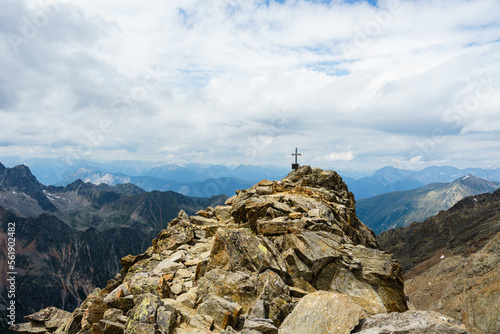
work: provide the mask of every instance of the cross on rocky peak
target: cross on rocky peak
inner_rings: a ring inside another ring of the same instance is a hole
[[[297,159],[298,156],[302,156],[300,155],[302,154],[298,153],[298,148],[296,148],[295,151],[296,152],[291,154],[294,156],[295,156],[295,163],[292,164],[292,168],[293,170],[297,170],[299,167],[299,165]]]

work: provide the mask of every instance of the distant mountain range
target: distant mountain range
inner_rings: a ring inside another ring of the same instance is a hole
[[[153,181],[160,179],[169,182],[187,183],[200,182],[210,179],[219,179],[230,178],[238,180],[243,180],[252,184],[263,179],[282,179],[289,171],[289,166],[283,167],[246,165],[229,166],[223,165],[189,164],[168,163],[164,162],[136,161],[126,160],[118,161],[98,162],[81,159],[72,161],[68,161],[63,159],[41,158],[24,159],[15,157],[0,157],[0,161],[7,166],[14,166],[23,164],[29,167],[32,172],[41,183],[48,185],[66,185],[81,177],[77,173],[90,177],[91,173],[99,174],[102,178],[106,173],[110,175],[111,180],[115,177],[136,177],[140,176],[153,178]],[[96,182],[101,181],[96,174]],[[162,190],[155,188],[149,190]],[[160,183],[160,187],[165,186]]]
[[[289,166],[278,167],[272,166],[241,165],[235,166],[192,164],[182,164],[159,162],[137,161],[120,161],[98,162],[83,160],[66,161],[62,159],[39,158],[25,159],[18,157],[5,157],[0,159],[7,166],[12,166],[23,164],[28,167],[42,184],[65,186],[79,179],[96,184],[103,183],[114,185],[121,183],[132,183],[147,191],[175,191],[189,196],[206,197],[222,194],[232,196],[237,189],[244,189],[263,179],[278,180],[284,177],[289,171]],[[357,200],[368,198],[389,192],[411,190],[433,183],[448,183],[469,174],[490,181],[500,181],[500,168],[494,169],[470,168],[463,169],[447,166],[433,166],[417,171],[413,171],[389,167],[385,167],[375,171],[372,175],[357,179],[346,176],[357,174],[352,171],[337,171],[342,177]]]
[[[447,210],[460,200],[468,196],[476,195],[497,190],[500,186],[500,182],[488,181],[471,175],[467,175],[449,183],[434,183],[412,190],[393,192],[380,195],[370,198],[357,200],[356,207],[357,214],[360,219],[377,234],[392,228],[401,226],[405,227],[414,222],[420,222],[436,214],[441,211]]]
[[[415,189],[433,183],[448,183],[470,174],[471,175],[490,181],[495,181],[500,182],[500,169],[490,169],[472,168],[460,169],[448,166],[432,166],[418,171],[412,171],[394,168],[395,167],[385,167],[377,171],[371,176],[362,178],[357,180],[350,178],[343,178],[350,190],[354,193],[356,200],[373,197],[385,193]]]
[[[162,191],[174,191],[185,195],[199,197],[209,197],[224,194],[230,196],[234,195],[236,191],[250,187],[253,183],[249,181],[241,180],[231,177],[210,178],[202,181],[188,182],[181,182],[150,176],[131,176],[121,173],[98,172],[83,168],[67,176],[55,185],[66,185],[78,180],[95,184],[100,184],[102,183],[114,186],[118,184],[129,183],[133,184],[147,191],[151,191],[155,190]]]

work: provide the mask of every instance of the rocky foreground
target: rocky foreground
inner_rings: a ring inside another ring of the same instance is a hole
[[[96,289],[72,314],[52,307],[26,317],[29,323],[15,325],[11,329],[20,333],[178,333],[244,333],[249,334],[296,333],[466,333],[465,327],[454,320],[435,312],[408,311],[401,267],[390,254],[379,249],[373,233],[355,216],[355,199],[337,173],[303,166],[280,181],[273,182],[265,180],[227,200],[225,205],[203,210],[190,217],[182,211],[158,236],[145,254],[125,256],[121,261],[123,270],[102,289]]]

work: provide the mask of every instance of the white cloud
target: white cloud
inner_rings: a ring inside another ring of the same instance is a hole
[[[296,145],[303,151],[302,160],[325,164],[331,161],[350,167],[381,166],[419,156],[424,164],[442,162],[466,164],[457,143],[468,142],[467,147],[482,157],[491,156],[492,145],[482,145],[491,135],[500,133],[497,108],[500,97],[500,69],[498,63],[500,48],[500,0],[456,1],[379,0],[377,8],[365,2],[275,1],[222,0],[216,1],[150,1],[146,4],[128,0],[61,2],[50,12],[37,1],[7,1],[0,18],[0,155],[79,156],[94,158],[193,161],[212,163],[283,163]],[[15,51],[12,47],[12,35],[25,38]],[[24,37],[23,32],[29,24],[36,28],[32,37]],[[433,135],[443,132],[447,140],[437,142]],[[472,108],[466,104],[476,102],[478,88],[480,101]],[[35,20],[47,12],[47,22]],[[484,80],[490,82],[487,90],[480,88]],[[482,161],[475,159],[467,163],[475,166]],[[421,143],[433,142],[431,150]],[[321,161],[310,157],[323,157]]]
[[[349,151],[350,152],[333,152],[325,156],[314,159],[317,161],[350,161],[354,159],[354,157],[353,153]]]

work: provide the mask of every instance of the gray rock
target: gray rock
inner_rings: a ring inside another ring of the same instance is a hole
[[[216,218],[220,221],[224,223],[226,223],[232,220],[233,220],[231,213],[232,207],[230,206],[217,206],[214,211]]]
[[[265,300],[268,307],[268,316],[264,316],[260,318],[270,318],[275,324],[279,325],[292,310],[293,305],[291,300],[289,287],[286,285],[278,274],[271,270],[267,270],[258,276],[257,285],[257,290],[259,293],[259,299]]]
[[[277,334],[278,330],[273,324],[268,322],[263,319],[247,319],[244,324],[244,328],[249,330],[261,332],[263,334]]]
[[[260,300],[257,300],[249,316],[247,317],[250,319],[259,318],[263,318],[267,319],[269,316],[269,303],[262,299],[258,299]]]
[[[383,334],[387,333],[410,334],[418,334],[422,333],[431,334],[464,334],[468,333],[464,325],[453,319],[436,312],[428,311],[409,311],[402,313],[396,313],[380,314],[374,315],[360,321],[360,324],[351,332],[362,334]]]
[[[176,325],[177,313],[174,307],[170,306],[169,307],[161,306],[157,309],[156,323],[161,334],[169,334],[173,333]]]
[[[174,262],[178,262],[178,263],[187,261],[186,260],[186,252],[183,250],[178,250],[167,258],[168,261]]]
[[[130,292],[127,284],[123,283],[116,288],[112,291],[104,298],[104,302],[111,304],[116,298],[123,297],[130,295]]]
[[[227,300],[218,296],[210,296],[207,300],[202,303],[198,308],[198,313],[207,315],[213,318],[215,325],[219,326],[220,328],[225,329],[229,325],[235,327],[241,313],[242,307],[238,304]]]
[[[191,288],[188,292],[181,294],[176,300],[186,306],[190,308],[194,308],[196,304],[198,298],[196,290],[198,289],[194,288]]]
[[[185,293],[187,290],[185,286],[182,282],[178,281],[175,281],[171,286],[171,292],[176,295],[179,295]]]
[[[170,261],[169,259],[165,259],[157,265],[153,272],[156,275],[160,275],[164,273],[175,273],[177,270],[186,268],[184,264],[176,262]]]
[[[28,323],[24,323],[16,324],[10,327],[9,329],[16,332],[21,333],[31,333],[35,334],[38,333],[42,334],[48,333],[46,329],[43,325],[39,326],[33,325],[34,324],[30,322]]]
[[[190,218],[192,223],[199,226],[209,226],[218,224],[218,220],[216,219],[211,218],[207,218],[200,216],[191,216]]]
[[[125,330],[125,325],[118,322],[107,320],[100,320],[100,326],[103,330],[104,333],[109,334],[123,334]]]
[[[175,278],[180,279],[188,279],[194,276],[192,272],[186,269],[180,269],[176,271]]]

